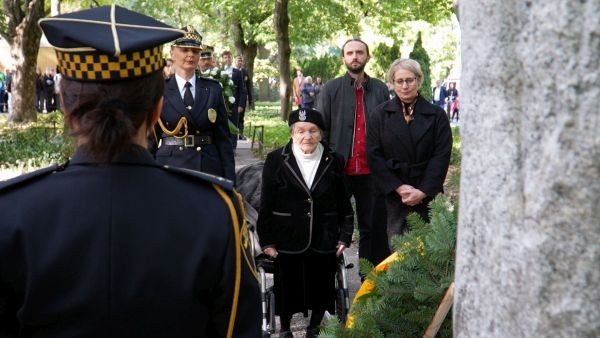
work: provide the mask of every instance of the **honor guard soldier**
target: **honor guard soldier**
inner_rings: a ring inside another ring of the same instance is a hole
[[[218,69],[214,68],[214,63],[213,54],[214,48],[208,45],[204,45],[202,50],[200,51],[200,55],[198,65],[199,76],[204,75],[202,74],[210,76],[213,70],[215,74]]]
[[[183,36],[183,32],[146,16],[112,5],[40,20],[40,26],[51,44],[55,46],[59,69],[62,75],[61,93],[66,123],[76,137],[78,146],[70,161],[0,183],[0,337],[260,337],[260,292],[251,257],[247,255],[248,235],[243,224],[243,211],[229,181],[199,172],[158,165],[146,149],[146,138],[161,112],[163,88],[161,44]]]
[[[159,139],[159,147],[155,155],[157,163],[200,171],[233,180],[235,176],[234,156],[221,87],[217,81],[197,76],[196,72],[202,48],[202,37],[189,25],[184,36],[174,41],[171,47],[171,55],[175,68],[175,74],[166,83],[164,95],[164,103],[157,131]]]

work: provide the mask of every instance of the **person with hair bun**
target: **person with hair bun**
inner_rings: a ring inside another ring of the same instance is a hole
[[[246,226],[241,224],[243,209],[230,181],[198,172],[159,165],[147,149],[147,138],[161,111],[165,81],[162,74],[161,44],[182,36],[183,32],[146,16],[112,5],[41,19],[40,25],[50,43],[55,46],[61,75],[60,91],[66,122],[79,145],[68,163],[53,166],[0,183],[0,337],[260,337],[260,294],[255,268],[249,257]]]

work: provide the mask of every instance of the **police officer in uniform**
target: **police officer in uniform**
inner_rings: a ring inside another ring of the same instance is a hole
[[[248,255],[248,235],[243,224],[243,212],[230,181],[198,172],[158,165],[146,149],[146,137],[159,116],[163,95],[161,44],[182,36],[183,32],[143,15],[112,5],[43,19],[39,22],[50,43],[55,46],[60,70],[63,75],[61,91],[66,122],[76,136],[78,147],[70,161],[0,183],[0,337],[260,337],[260,294],[254,268]]]
[[[171,57],[174,63],[175,73],[166,83],[164,95],[164,103],[156,134],[160,140],[158,149],[155,155],[157,163],[200,171],[233,180],[235,176],[234,156],[222,93],[222,89],[217,81],[197,76],[196,71],[202,48],[202,37],[189,25],[184,36],[174,41],[171,47]]]

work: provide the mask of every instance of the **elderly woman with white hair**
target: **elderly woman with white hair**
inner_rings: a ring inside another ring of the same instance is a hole
[[[353,212],[348,191],[345,184],[344,165],[341,155],[334,153],[321,143],[323,124],[321,114],[315,110],[302,108],[291,113],[289,120],[291,139],[287,145],[268,154],[264,165],[261,203],[257,226],[263,252],[275,259],[274,289],[275,293],[275,313],[280,316],[281,328],[280,337],[293,337],[290,331],[290,324],[293,314],[301,312],[307,315],[309,308],[312,313],[305,337],[316,337],[325,311],[334,312],[335,294],[335,275],[338,256],[350,245],[353,228]]]
[[[378,106],[372,114],[368,124],[367,141],[367,153],[369,165],[376,180],[386,197],[388,238],[404,233],[407,229],[406,218],[409,213],[416,212],[425,220],[429,220],[427,205],[437,194],[443,192],[443,184],[448,170],[452,146],[452,135],[449,122],[443,109],[430,103],[420,95],[418,91],[423,83],[423,74],[418,63],[411,59],[398,59],[391,64],[388,73],[388,82],[392,85],[395,95],[393,99]]]

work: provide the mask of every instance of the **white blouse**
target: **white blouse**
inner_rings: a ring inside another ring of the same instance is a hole
[[[305,182],[309,188],[311,187],[321,158],[323,153],[323,145],[319,143],[317,147],[313,153],[307,154],[303,153],[299,146],[295,142],[292,145],[292,150],[299,167],[300,171]]]

